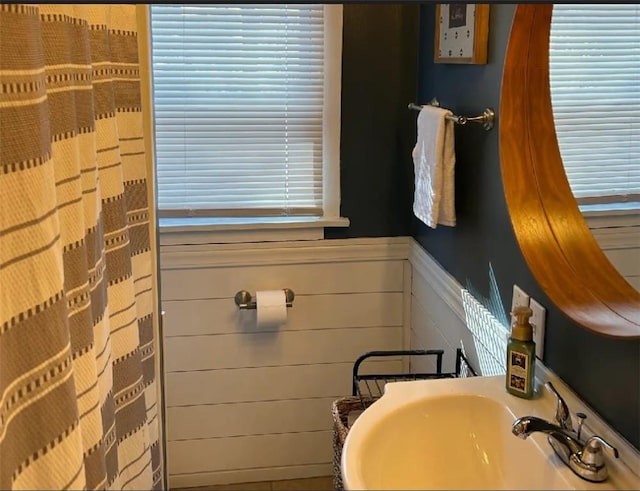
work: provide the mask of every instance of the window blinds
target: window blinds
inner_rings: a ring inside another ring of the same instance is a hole
[[[553,11],[550,44],[550,79],[553,109],[559,145],[567,174],[574,194],[580,203],[602,203],[640,200],[640,6],[631,4],[582,5],[568,4],[555,4]]]
[[[324,18],[322,5],[221,5],[163,5],[151,5],[152,50],[158,201],[161,216],[322,215],[322,163],[324,56]]]

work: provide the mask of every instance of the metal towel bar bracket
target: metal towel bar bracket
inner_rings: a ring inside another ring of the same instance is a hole
[[[493,128],[495,119],[495,113],[493,109],[487,106],[482,115],[472,117],[460,115],[447,115],[446,118],[453,121],[455,124],[464,125],[468,123],[477,123],[482,124],[483,127],[487,132]],[[424,107],[422,105],[411,103],[408,106],[409,109],[420,110]],[[428,104],[438,107],[440,106],[439,102],[435,98]]]
[[[250,293],[245,290],[240,290],[235,295],[234,300],[239,309],[248,309],[253,310],[257,308],[257,304],[256,301],[252,301],[252,297]],[[288,307],[292,307],[292,304],[295,297],[294,291],[288,288],[282,289],[285,293],[286,305]]]

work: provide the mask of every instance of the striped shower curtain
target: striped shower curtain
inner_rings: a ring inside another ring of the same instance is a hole
[[[0,4],[0,489],[150,489],[163,487],[159,434],[153,301],[156,289],[152,279],[152,257],[141,103],[135,5],[14,5]]]

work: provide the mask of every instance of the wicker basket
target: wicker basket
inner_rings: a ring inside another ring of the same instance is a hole
[[[333,461],[334,487],[336,491],[342,491],[344,490],[341,472],[341,457],[343,446],[349,430],[348,425],[348,416],[351,411],[365,409],[379,398],[367,397],[357,397],[351,396],[337,399],[332,403],[333,429]]]

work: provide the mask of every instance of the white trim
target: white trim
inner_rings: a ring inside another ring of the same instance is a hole
[[[411,340],[412,330],[411,326],[412,320],[412,292],[413,268],[410,262],[407,260],[403,266],[403,309],[402,313],[403,317],[403,344],[402,349],[407,350],[411,348]],[[403,372],[409,373],[411,369],[410,362],[410,357],[403,357],[402,361],[403,365]]]
[[[346,239],[326,239],[309,242],[284,242],[240,244],[223,244],[160,246],[160,258],[162,270],[209,267],[242,266],[277,264],[308,264],[312,263],[403,260],[407,260],[409,253],[410,237]]]
[[[338,217],[332,219],[323,217],[233,217],[219,218],[192,217],[188,218],[160,218],[160,245],[224,244],[229,243],[315,240],[324,239],[324,227],[348,227],[350,223],[348,218]]]
[[[140,91],[143,121],[143,127],[147,180],[147,201],[149,205],[149,215],[152,283],[153,326],[155,358],[154,362],[157,409],[157,426],[160,457],[163,469],[162,476],[163,486],[168,486],[166,429],[165,425],[166,405],[166,399],[164,395],[164,372],[163,368],[164,340],[161,328],[164,312],[160,311],[159,287],[160,283],[158,266],[159,260],[157,209],[155,206],[157,199],[155,156],[155,143],[153,93],[153,82],[151,64],[152,55],[151,51],[150,10],[149,5],[137,4],[136,13],[140,78]]]
[[[418,242],[412,239],[410,250],[409,260],[414,270],[414,278],[416,272],[420,274],[427,280],[434,290],[440,293],[442,299],[457,316],[461,320],[466,324],[466,317],[462,300],[462,287],[456,279],[451,275],[430,255],[425,250]]]
[[[325,86],[323,133],[323,213],[325,217],[330,218],[340,217],[340,148],[342,51],[343,15],[342,5],[324,5],[325,27]]]
[[[295,466],[266,468],[258,469],[245,469],[187,474],[182,474],[170,475],[168,484],[171,489],[185,488],[203,486],[233,484],[241,482],[258,482],[329,476],[332,474],[332,467],[330,463],[323,464],[310,464]]]
[[[588,221],[592,219],[602,218],[607,219],[616,218],[625,220],[628,219],[634,220],[636,224],[640,218],[640,203],[636,202],[619,203],[583,205],[579,205],[579,208],[582,214]]]

